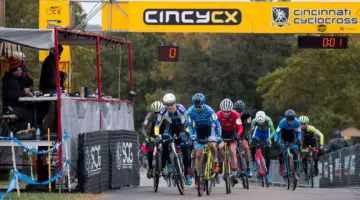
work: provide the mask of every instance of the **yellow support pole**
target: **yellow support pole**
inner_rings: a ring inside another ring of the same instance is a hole
[[[51,178],[51,155],[50,150],[48,153],[48,175],[50,181]],[[50,128],[48,128],[48,149],[49,151],[50,149]],[[48,184],[49,190],[50,193],[51,191],[51,183]]]

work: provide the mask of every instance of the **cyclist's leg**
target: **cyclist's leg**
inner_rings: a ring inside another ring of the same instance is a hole
[[[250,151],[248,143],[249,142],[245,139],[241,139],[240,142],[241,148],[245,151],[245,155],[247,164],[247,171],[248,177],[252,177],[252,173],[250,169]]]
[[[314,166],[315,172],[315,176],[319,175],[318,174],[318,168],[319,154],[318,152],[313,152]]]
[[[299,174],[299,170],[298,172],[300,162],[299,158],[300,158],[299,146],[297,144],[293,144],[291,147],[291,151],[293,154],[294,169],[297,174]]]
[[[224,159],[225,154],[224,149],[224,142],[221,142],[218,146],[218,159],[221,161],[225,160]]]
[[[181,132],[180,135],[181,138],[180,145],[183,156],[184,174],[186,179],[186,183],[187,185],[191,185],[192,184],[192,180],[190,175],[190,171],[191,157],[189,141],[189,137],[188,136],[185,132]]]
[[[287,139],[286,135],[282,133],[281,135],[280,133],[280,137],[279,140],[280,140],[277,147],[277,151],[279,162],[279,172],[280,176],[283,176],[284,174],[284,155],[285,147],[284,142],[288,141],[287,140]]]
[[[251,155],[253,163],[253,168],[255,171],[256,165],[255,156],[257,148],[256,147],[257,143],[258,144],[260,137],[260,132],[257,126],[254,131],[254,132],[251,143],[252,147],[251,148]]]
[[[238,164],[237,155],[236,151],[237,145],[235,141],[232,141],[228,143],[229,149],[230,149],[231,157],[231,166],[233,174],[238,175],[236,174],[238,171]]]
[[[147,157],[148,161],[149,169],[152,169],[153,168],[152,164],[153,160],[153,152],[155,145],[156,144],[152,141],[149,141],[147,144],[148,151],[147,153]]]
[[[209,146],[212,154],[213,168],[214,173],[218,173],[219,169],[218,159],[217,154],[217,146],[215,142],[216,141],[216,137],[214,136],[209,136],[207,139],[211,141],[215,141],[210,143],[209,142]]]
[[[270,152],[271,140],[268,146],[267,144],[263,150],[262,150],[266,165],[266,167],[268,171],[269,174],[270,166]],[[264,133],[262,138],[264,143],[266,143],[266,142],[270,136],[271,132],[270,134],[270,128],[268,128]]]

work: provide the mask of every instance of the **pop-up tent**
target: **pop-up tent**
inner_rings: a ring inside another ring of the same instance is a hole
[[[96,58],[98,85],[98,97],[96,100],[92,99],[88,101],[107,102],[115,102],[117,101],[122,102],[122,100],[106,100],[101,97],[102,91],[101,73],[100,64],[100,46],[102,45],[106,46],[110,45],[114,46],[126,44],[128,50],[129,82],[129,91],[133,91],[132,63],[131,42],[126,40],[113,38],[98,34],[77,31],[64,29],[55,28],[52,30],[26,29],[10,28],[0,28],[0,41],[4,41],[26,47],[38,50],[48,50],[60,44],[65,45],[92,45],[96,46]],[[61,143],[63,136],[61,105],[60,77],[58,48],[55,48],[56,54],[56,69],[57,95],[58,131],[58,141]],[[100,108],[99,114],[101,115],[96,119],[100,119],[98,127],[102,130],[102,123],[105,119]],[[59,151],[59,164],[58,168],[62,170],[62,147],[60,144]],[[127,113],[126,118],[131,117]],[[133,118],[130,121],[129,123],[133,123]],[[81,101],[87,101],[86,99]],[[93,113],[94,115],[99,113]],[[109,116],[108,112],[106,116]],[[116,123],[110,122],[114,124]]]

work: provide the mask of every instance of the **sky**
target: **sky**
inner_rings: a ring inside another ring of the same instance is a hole
[[[87,23],[90,24],[94,24],[101,25],[101,10]],[[97,3],[86,3],[82,2],[81,4],[86,13],[89,13],[93,8],[96,4]],[[98,7],[100,4],[99,2],[99,4]]]

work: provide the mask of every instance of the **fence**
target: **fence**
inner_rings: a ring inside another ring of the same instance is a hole
[[[123,186],[130,185],[139,186],[140,178],[138,156],[139,149],[138,136],[135,131],[121,130],[117,131],[99,131],[87,133],[79,135],[78,146],[78,161],[77,165],[79,181],[79,187],[81,192],[98,193],[111,189],[115,189]]]
[[[320,157],[319,164],[319,168],[320,186],[321,188],[332,187],[345,187],[360,186],[360,143],[358,145],[346,148],[333,152],[327,154]]]

